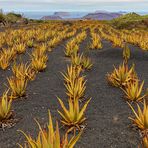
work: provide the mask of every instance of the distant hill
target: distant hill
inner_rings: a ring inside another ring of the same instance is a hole
[[[54,20],[69,19],[86,19],[91,20],[89,19],[94,20],[111,20],[118,17],[122,15],[121,13],[115,13],[102,10],[97,10],[96,12],[92,13],[84,13],[86,14],[79,12],[74,13],[70,12],[56,12],[52,15],[42,17],[41,19],[44,20],[52,20],[50,19]]]
[[[112,20],[111,21],[112,26],[113,26],[119,29],[124,29],[125,27],[125,29],[140,28],[148,28],[148,15],[144,15],[142,16],[138,14],[134,13],[128,13],[130,14],[126,14]]]
[[[45,16],[40,19],[42,20],[61,20],[63,19],[59,16],[53,15],[49,15],[51,16]]]
[[[82,19],[95,20],[111,20],[115,18],[117,18],[122,15],[121,13],[117,13],[105,12],[106,11],[102,12],[104,11],[100,12],[96,11],[98,12],[92,13],[90,13],[83,17]]]
[[[69,17],[70,15],[70,13],[68,12],[54,12],[54,14],[53,15],[45,16],[42,17],[41,20],[61,20],[65,18],[65,17]]]
[[[58,16],[62,18],[63,17],[69,17],[70,15],[70,13],[68,12],[56,12],[52,15],[57,16]]]
[[[80,18],[88,13],[85,12],[54,12],[53,15],[49,15],[50,17],[57,19],[69,20],[74,19],[82,19]],[[44,15],[47,17],[48,15]],[[40,18],[43,19],[43,18],[44,17]]]

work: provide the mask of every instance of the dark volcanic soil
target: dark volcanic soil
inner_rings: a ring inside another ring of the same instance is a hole
[[[139,138],[138,133],[139,132],[132,130],[130,122],[128,118],[131,114],[131,112],[126,102],[122,97],[123,95],[121,91],[108,85],[105,77],[106,73],[112,71],[113,67],[113,64],[118,65],[122,60],[122,50],[118,48],[112,48],[111,44],[107,41],[103,41],[104,46],[102,50],[98,50],[84,51],[93,61],[94,65],[91,71],[85,72],[88,80],[87,83],[86,97],[92,97],[91,103],[88,106],[86,114],[88,119],[87,122],[87,126],[82,136],[76,146],[76,147],[81,148],[133,148],[137,147]],[[23,130],[25,133],[29,133],[33,136],[37,136],[38,128],[34,120],[35,117],[43,126],[48,120],[48,109],[50,109],[54,120],[59,118],[57,111],[60,107],[56,96],[58,96],[66,102],[67,100],[65,93],[65,89],[63,83],[63,78],[59,72],[66,70],[66,65],[70,62],[64,57],[63,46],[65,42],[63,44],[54,49],[53,52],[49,53],[49,57],[48,66],[46,71],[38,74],[36,80],[32,82],[28,85],[27,96],[27,100],[16,100],[13,104],[13,108],[17,117],[22,119],[13,127],[4,131],[0,130],[0,148],[17,148],[16,143],[24,143],[24,136],[20,133],[16,131],[19,129]],[[135,47],[131,46],[132,50],[132,55],[130,63],[135,62],[136,66],[136,70],[141,80],[145,80],[145,89],[148,84],[148,53],[142,51]],[[85,49],[89,42],[88,38],[82,43],[81,48]],[[0,82],[5,81],[0,76]],[[5,74],[8,75],[6,70]],[[2,74],[1,70],[0,74]]]

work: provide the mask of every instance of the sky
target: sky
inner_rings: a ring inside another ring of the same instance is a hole
[[[17,11],[21,12],[30,11],[71,11],[89,11],[104,10],[116,12],[118,11],[143,12],[148,12],[148,0],[0,0],[0,9],[3,9],[4,12],[9,11]]]

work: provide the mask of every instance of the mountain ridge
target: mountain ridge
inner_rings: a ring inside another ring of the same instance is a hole
[[[64,19],[62,20],[67,19],[85,19],[100,20],[111,20],[118,17],[122,15],[121,13],[115,12],[110,12],[103,10],[105,11],[101,10],[97,10],[97,11],[89,13],[87,13],[83,16],[78,15],[78,17],[71,16],[73,15],[69,12],[54,12],[54,14],[53,15],[45,16],[42,17],[41,20],[51,20],[51,19],[55,20],[59,20]]]

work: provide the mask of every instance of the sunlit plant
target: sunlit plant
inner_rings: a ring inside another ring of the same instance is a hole
[[[39,58],[33,57],[32,57],[31,61],[31,65],[32,69],[38,72],[40,72],[46,69],[47,65],[46,63],[48,59],[47,56],[48,55],[43,55],[43,56]]]
[[[62,74],[66,83],[66,84],[70,83],[74,81],[78,78],[79,78],[81,71],[82,73],[82,68],[78,66],[79,67],[75,66],[69,65],[71,66],[67,66],[67,72],[63,73]]]
[[[30,49],[31,48],[34,46],[34,40],[32,39],[27,41],[27,45]]]
[[[130,57],[130,53],[131,55],[130,50],[130,49],[126,43],[123,49],[123,57],[125,64],[126,62],[127,64]]]
[[[16,78],[17,77],[18,78],[23,77],[25,79],[28,74],[28,71],[29,67],[28,63],[24,64],[25,63],[16,64],[16,62],[15,62],[12,67],[12,71]]]
[[[79,99],[81,99],[84,95],[86,88],[86,81],[85,81],[83,76],[77,78],[73,80],[72,80],[68,83],[65,84],[66,90],[67,90],[66,94],[71,98],[74,99],[74,98]]]
[[[138,79],[134,69],[134,65],[129,69],[128,65],[127,65],[124,63],[122,63],[118,68],[114,67],[114,69],[112,73],[108,74],[107,75],[107,79],[110,84],[116,87],[124,87],[122,88],[126,87],[127,83],[132,82],[133,82]]]
[[[25,52],[26,50],[26,45],[23,43],[19,43],[21,44],[16,44],[14,47],[14,48],[18,54],[21,54]]]
[[[146,130],[147,132],[148,128],[148,105],[147,105],[145,100],[144,99],[143,107],[141,107],[139,106],[141,105],[137,104],[137,111],[133,108],[131,104],[128,103],[135,116],[136,117],[129,117],[132,121],[134,125],[138,127],[140,130],[145,131]]]
[[[82,108],[80,108],[79,101],[78,99],[73,99],[73,100],[69,98],[68,100],[69,106],[69,108],[67,109],[64,104],[62,100],[59,97],[59,102],[63,110],[63,112],[59,111],[58,111],[62,118],[61,122],[65,125],[71,128],[72,129],[76,128],[80,129],[81,124],[86,120],[86,116],[85,118],[84,114],[89,103],[91,99],[90,99],[86,102]]]
[[[26,91],[27,83],[28,83],[27,79],[21,78],[23,77],[17,78],[13,76],[9,78],[7,78],[11,92],[12,97],[13,99],[25,96],[26,95]]]
[[[140,85],[140,83],[137,79],[136,81],[132,83],[133,82],[129,83],[131,82],[127,83],[127,84],[125,88],[123,90],[125,94],[125,98],[130,101],[140,101],[144,98],[145,98],[146,95],[142,95],[143,86],[144,84],[144,80]]]
[[[101,41],[100,36],[95,33],[93,33],[91,34],[92,38],[91,36],[91,42],[90,49],[101,49],[103,47]]]
[[[72,55],[71,60],[73,66],[82,66],[82,62],[83,54],[74,54],[76,55]]]
[[[27,143],[23,146],[19,144],[18,144],[20,148],[72,148],[74,147],[76,143],[79,139],[82,133],[82,131],[79,132],[79,134],[75,135],[69,140],[68,141],[68,136],[67,132],[63,137],[64,138],[61,138],[59,129],[58,122],[56,122],[56,129],[54,130],[52,119],[50,112],[49,113],[49,121],[47,126],[47,130],[43,129],[42,128],[38,121],[36,121],[38,125],[39,129],[40,130],[36,139],[34,139],[29,135],[30,136],[26,135],[23,131],[21,131],[24,135],[26,137]]]
[[[90,70],[91,69],[93,65],[91,59],[88,57],[83,56],[82,61],[82,67],[85,69]]]
[[[0,105],[0,122],[3,122],[3,120],[6,120],[11,118],[12,114],[11,108],[12,102],[11,98],[10,100],[8,96],[8,91],[7,91],[5,92],[4,92],[1,98]]]
[[[142,148],[148,148],[148,133],[145,135],[144,136],[142,140]]]

